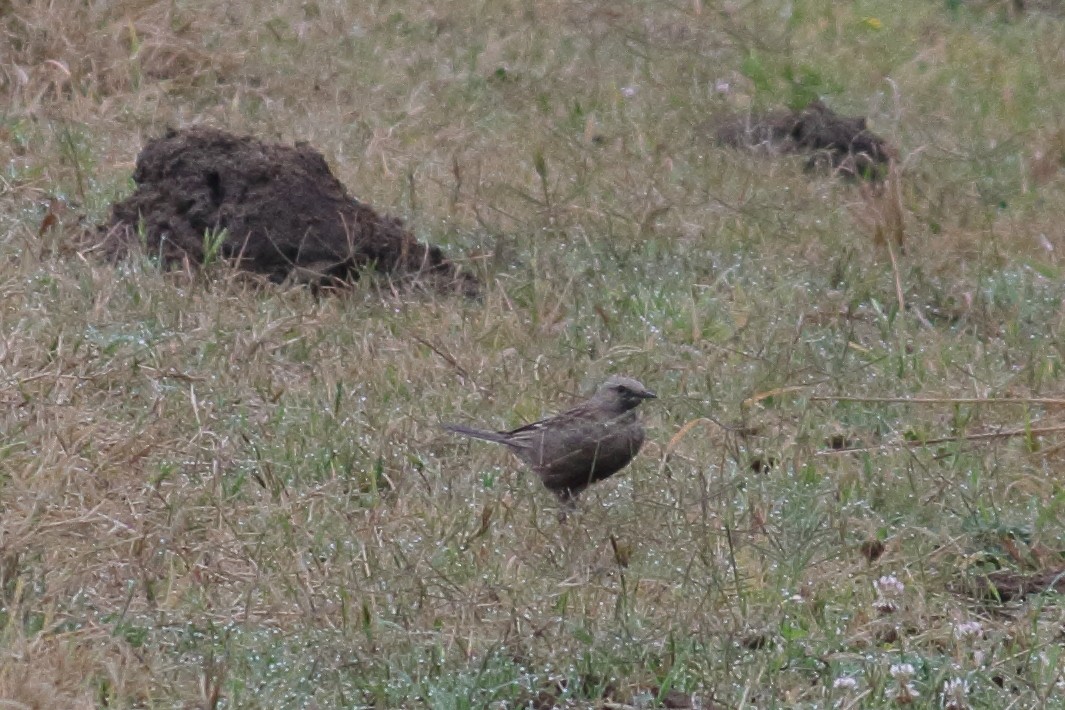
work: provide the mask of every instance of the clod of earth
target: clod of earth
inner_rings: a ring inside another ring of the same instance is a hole
[[[110,220],[87,236],[108,258],[123,258],[140,245],[165,265],[200,265],[221,259],[279,283],[288,280],[319,286],[343,285],[357,280],[362,272],[371,270],[400,281],[421,283],[474,296],[478,290],[477,280],[446,259],[439,247],[419,243],[398,218],[382,215],[351,196],[331,172],[322,155],[305,142],[288,147],[201,126],[169,131],[161,138],[149,141],[138,156],[134,176],[136,191],[128,198],[112,205]]]
[[[811,156],[807,164],[808,169],[828,167],[847,177],[877,180],[886,176],[888,163],[895,153],[885,140],[868,130],[866,118],[840,116],[819,101],[813,101],[801,111],[782,111],[731,118],[718,124],[715,130],[716,139],[719,144],[731,147],[763,149],[776,153],[803,153]]]
[[[1008,570],[999,570],[971,580],[968,585],[956,585],[957,587],[985,600],[1006,602],[1021,599],[1030,595],[1051,592],[1058,594],[1065,593],[1065,567],[1036,573],[1021,573]]]

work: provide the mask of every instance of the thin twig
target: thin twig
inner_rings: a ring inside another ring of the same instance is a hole
[[[885,239],[892,267],[899,313],[904,313],[906,309],[905,297],[903,291],[901,280],[901,276],[896,255],[890,239]]]
[[[446,352],[436,345],[429,341],[417,335],[411,334],[410,337],[417,342],[427,347],[433,352],[443,359],[462,377],[472,382],[478,390],[484,389],[474,381],[467,370],[449,353]]]
[[[666,466],[672,455],[675,448],[686,435],[696,426],[701,424],[710,427],[716,426],[721,427],[719,423],[709,418],[702,417],[691,420],[683,425],[677,433],[672,436],[661,456],[659,471],[659,475],[663,474]]]
[[[811,396],[809,401],[828,401],[870,403],[932,404],[1032,404],[1058,406],[1065,406],[1065,399],[1057,398],[989,398],[967,397],[958,398],[944,397],[872,397],[850,396]]]
[[[1065,432],[1065,423],[1042,427],[1031,427],[995,432],[909,441],[882,444],[874,446],[837,449],[819,451],[814,453],[815,456],[830,456],[851,453],[873,451],[899,447],[907,447],[914,448],[953,442],[970,441],[982,441],[1020,436],[1035,436],[1060,432]]]

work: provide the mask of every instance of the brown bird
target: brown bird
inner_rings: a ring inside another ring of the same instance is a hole
[[[448,431],[505,445],[534,470],[546,487],[568,506],[589,484],[608,478],[626,466],[641,449],[645,435],[635,409],[643,400],[657,397],[641,383],[631,378],[611,376],[590,399],[563,413],[508,431],[488,431],[455,424],[441,425]]]

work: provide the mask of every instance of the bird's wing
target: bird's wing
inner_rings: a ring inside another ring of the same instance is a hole
[[[548,429],[563,431],[581,428],[590,424],[594,425],[607,422],[614,417],[596,408],[582,404],[557,415],[545,418],[502,433],[507,436],[517,436],[539,432]]]
[[[542,431],[555,417],[550,417],[526,424],[508,431],[502,432],[503,436],[512,437]]]

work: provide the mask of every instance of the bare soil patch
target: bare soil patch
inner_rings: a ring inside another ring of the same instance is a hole
[[[198,266],[214,260],[225,260],[278,283],[289,280],[320,286],[348,285],[367,269],[407,282],[416,281],[474,296],[479,288],[476,279],[446,259],[439,247],[419,243],[398,218],[382,215],[351,196],[331,172],[323,156],[305,142],[288,147],[203,126],[169,131],[163,137],[148,142],[139,155],[133,177],[138,187],[130,197],[112,205],[110,220],[89,236],[110,258],[122,258],[141,245],[166,266]]]
[[[885,140],[868,130],[866,118],[841,116],[819,101],[813,101],[800,111],[778,111],[757,115],[731,117],[716,126],[715,136],[718,143],[729,147],[763,149],[775,153],[795,153],[810,154],[807,169],[827,168],[848,177],[878,180],[886,175],[888,162],[894,155],[894,151]]]

